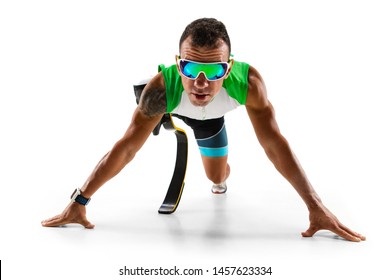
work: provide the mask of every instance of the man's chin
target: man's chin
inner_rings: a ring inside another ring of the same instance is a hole
[[[206,106],[211,102],[209,101],[203,101],[191,100],[191,104],[198,107],[202,107]]]

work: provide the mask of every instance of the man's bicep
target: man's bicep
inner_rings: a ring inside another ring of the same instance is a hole
[[[151,117],[162,114],[166,112],[167,105],[165,85],[163,77],[161,73],[159,73],[147,84],[143,90],[140,101],[139,105],[139,109],[147,116]]]
[[[260,140],[264,140],[272,138],[277,136],[280,132],[278,125],[276,121],[274,108],[269,101],[267,105],[260,109],[257,109],[249,107],[246,108],[249,117],[251,121],[257,136]]]
[[[250,119],[252,123],[255,133],[260,144],[268,156],[268,157],[273,158],[276,153],[276,151],[280,151],[279,147],[285,146],[287,142],[280,132],[278,125],[275,118],[275,113],[271,103],[269,105],[260,110],[256,110],[252,108],[247,107],[247,111]]]

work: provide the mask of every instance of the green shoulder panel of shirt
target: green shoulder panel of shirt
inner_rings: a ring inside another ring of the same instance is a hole
[[[235,99],[239,104],[243,105],[246,103],[248,88],[248,80],[249,64],[242,62],[234,61],[232,69],[228,77],[224,80],[223,85],[227,92],[229,96]],[[166,88],[167,106],[167,113],[171,112],[177,107],[180,102],[181,98],[184,88],[181,81],[181,77],[177,69],[177,65],[174,65],[167,67],[161,64],[159,67],[159,72],[162,71]]]

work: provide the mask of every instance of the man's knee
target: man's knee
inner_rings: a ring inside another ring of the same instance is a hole
[[[224,172],[224,174],[220,173],[213,173],[211,174],[207,174],[208,179],[214,183],[215,184],[219,184],[225,181],[226,176]]]
[[[207,178],[215,184],[219,184],[225,181],[228,177],[230,173],[230,168],[229,164],[226,164],[224,168],[218,168],[220,169],[214,168],[206,169],[206,172]]]

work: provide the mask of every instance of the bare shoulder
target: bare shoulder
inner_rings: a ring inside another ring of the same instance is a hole
[[[163,76],[161,72],[155,76],[145,87],[142,93],[139,105],[139,108],[146,116],[151,117],[162,114],[166,112],[167,103],[166,98],[166,92],[164,80]]]
[[[255,109],[260,110],[269,105],[269,103],[267,97],[267,93],[265,84],[263,79],[259,72],[252,66],[250,66],[248,76],[248,94],[246,103],[246,107],[249,109]]]
[[[257,136],[262,146],[266,148],[277,139],[281,139],[278,126],[275,117],[275,112],[273,107],[267,96],[266,86],[260,74],[254,67],[250,67],[248,77],[248,93],[246,105],[246,109],[249,117],[255,130]]]

